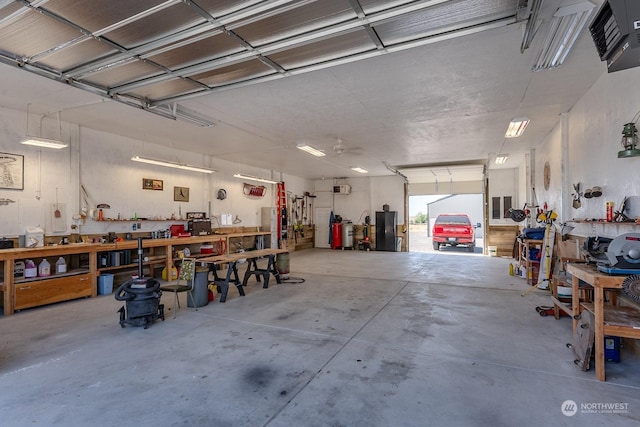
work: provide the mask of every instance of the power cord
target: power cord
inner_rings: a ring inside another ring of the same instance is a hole
[[[300,277],[292,277],[290,276],[286,278],[282,278],[281,281],[282,283],[299,284],[304,283],[305,281],[305,279]]]

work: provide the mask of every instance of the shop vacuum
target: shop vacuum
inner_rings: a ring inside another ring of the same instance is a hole
[[[142,238],[138,238],[138,277],[122,284],[115,293],[115,299],[119,301],[125,301],[125,305],[118,310],[120,314],[120,325],[123,329],[126,325],[137,326],[144,326],[144,330],[152,323],[159,318],[164,321],[164,304],[159,304],[162,293],[160,290],[160,283],[156,279],[143,277],[143,263]]]

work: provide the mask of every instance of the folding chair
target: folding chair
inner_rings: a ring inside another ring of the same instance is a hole
[[[180,309],[178,294],[182,292],[187,292],[187,298],[191,297],[192,302],[197,312],[197,308],[193,294],[195,274],[196,259],[190,258],[183,258],[179,275],[176,282],[171,284],[165,285],[160,288],[162,291],[173,292],[174,296],[174,303],[173,307],[174,313],[174,318],[176,317],[177,309]]]

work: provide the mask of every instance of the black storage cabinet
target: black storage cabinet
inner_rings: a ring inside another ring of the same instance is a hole
[[[375,245],[377,251],[396,251],[396,235],[397,211],[376,211],[376,238]]]

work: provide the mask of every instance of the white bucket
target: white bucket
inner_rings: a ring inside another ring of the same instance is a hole
[[[496,257],[497,255],[497,246],[489,246],[487,247],[489,256]]]

